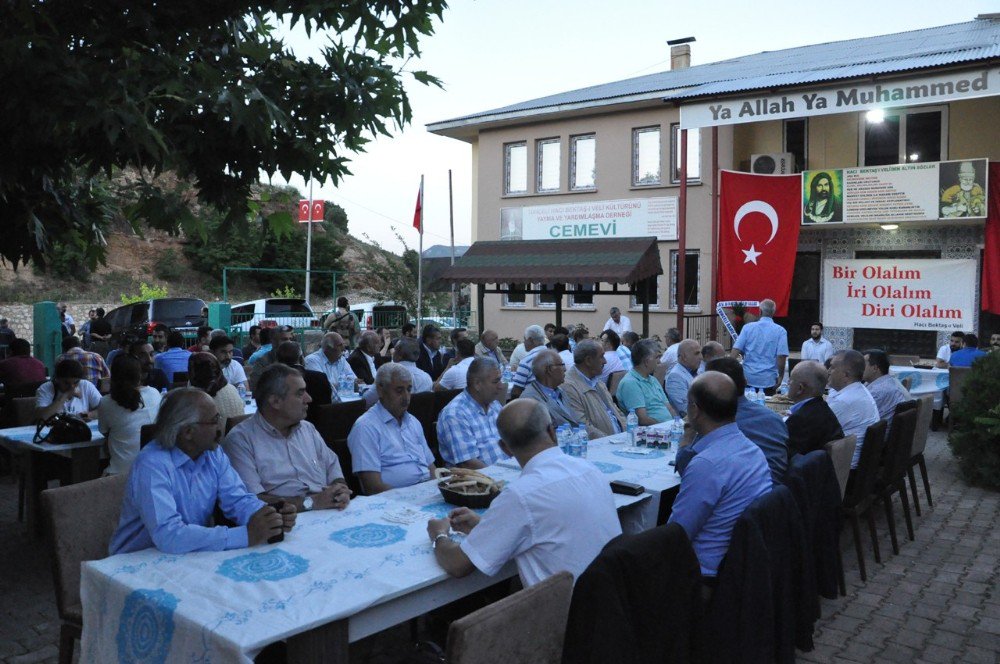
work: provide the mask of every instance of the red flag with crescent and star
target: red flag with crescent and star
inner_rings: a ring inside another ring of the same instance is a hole
[[[787,315],[801,219],[801,175],[761,175],[723,170],[721,174],[719,225],[719,267],[717,301],[773,299],[777,305],[776,316]]]
[[[312,200],[311,205],[311,217],[310,214],[310,200],[304,199],[299,201],[298,207],[299,211],[298,221],[301,223],[316,222],[322,222],[324,218],[325,200]]]

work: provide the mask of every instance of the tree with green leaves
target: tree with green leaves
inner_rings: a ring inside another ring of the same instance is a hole
[[[102,260],[108,221],[100,184],[126,168],[140,174],[126,215],[133,224],[204,237],[206,229],[192,209],[192,202],[222,210],[224,226],[254,213],[252,190],[262,173],[289,178],[293,173],[336,182],[348,172],[348,158],[372,138],[410,122],[411,110],[402,80],[407,73],[423,84],[440,84],[427,72],[405,70],[408,59],[419,54],[418,39],[433,33],[433,20],[447,7],[444,0],[340,2],[332,0],[213,1],[175,0],[169,2],[8,0],[0,5],[0,189],[0,257],[13,263],[44,262],[51,246],[71,244],[80,247],[90,268]],[[284,39],[285,29],[303,24],[311,37],[327,41],[318,60],[295,58]],[[272,212],[267,221],[279,235],[294,227],[290,211]],[[160,186],[163,173],[171,173],[188,188]]]

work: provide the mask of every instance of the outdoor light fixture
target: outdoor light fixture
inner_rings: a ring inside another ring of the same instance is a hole
[[[917,153],[913,153],[909,155],[909,160],[912,162],[917,162],[919,158],[919,154]]]
[[[885,117],[885,113],[883,109],[876,108],[868,111],[866,115],[867,122],[874,124],[880,123],[884,121]]]
[[[882,229],[886,231],[894,231],[898,229],[898,224],[880,224],[881,229]]]

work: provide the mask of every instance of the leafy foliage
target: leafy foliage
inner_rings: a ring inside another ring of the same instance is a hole
[[[403,84],[406,60],[419,53],[418,39],[433,32],[433,20],[447,7],[444,0],[337,2],[329,0],[220,1],[175,0],[155,3],[45,2],[38,0],[10,0],[0,5],[0,118],[0,218],[4,235],[0,257],[14,263],[43,262],[55,243],[79,242],[91,268],[103,259],[107,218],[102,214],[97,175],[131,167],[139,174],[134,201],[125,211],[133,224],[143,221],[151,227],[205,238],[208,230],[191,206],[195,202],[222,210],[226,228],[253,214],[251,190],[262,174],[301,174],[336,182],[348,172],[348,158],[372,138],[411,121],[411,108]],[[318,60],[298,60],[283,41],[277,25],[282,22],[292,27],[302,24],[310,35],[331,34]],[[289,233],[293,226],[290,214],[268,216],[273,233]],[[157,175],[172,171],[185,186],[169,190],[160,185]],[[418,83],[440,85],[433,76],[418,70],[410,73]]]
[[[168,248],[158,256],[154,266],[154,272],[157,277],[168,282],[176,281],[183,276],[184,269],[181,263],[179,262],[180,258],[174,249]]]
[[[168,297],[168,289],[163,286],[154,285],[152,286],[148,285],[144,282],[140,282],[140,294],[128,294],[122,293],[120,297],[123,305],[125,305],[148,300]]]
[[[1000,490],[1000,409],[1000,353],[993,352],[974,362],[963,387],[963,398],[954,408],[955,426],[949,438],[949,443],[964,476],[971,484],[984,486]]]
[[[303,296],[293,287],[287,285],[281,288],[276,289],[269,294],[269,297],[274,298],[286,298],[290,299],[295,298],[300,298]]]

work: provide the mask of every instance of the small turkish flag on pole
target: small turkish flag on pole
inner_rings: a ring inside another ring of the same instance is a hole
[[[413,220],[413,227],[418,230],[421,235],[423,231],[422,226],[422,205],[423,183],[423,176],[421,182],[416,201],[415,210]]]
[[[313,200],[310,208],[310,200],[299,200],[298,208],[299,212],[298,222],[302,223],[315,222],[322,222],[324,217],[325,201],[321,200]]]

